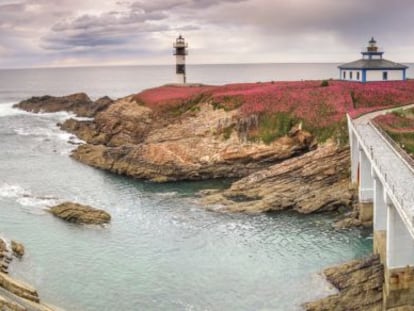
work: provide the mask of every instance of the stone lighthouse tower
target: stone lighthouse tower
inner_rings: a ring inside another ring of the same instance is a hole
[[[177,83],[181,84],[185,84],[186,82],[186,73],[185,60],[185,56],[188,55],[188,50],[187,52],[188,45],[180,34],[173,46],[175,49],[174,54],[176,57],[176,69]]]

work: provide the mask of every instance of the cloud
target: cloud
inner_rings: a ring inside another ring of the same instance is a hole
[[[154,32],[168,31],[169,27],[158,22],[166,18],[166,14],[159,12],[150,12],[152,13],[130,11],[128,12],[113,11],[97,15],[92,15],[86,14],[68,21],[59,22],[52,26],[51,30],[43,39],[42,47],[46,49],[56,49],[56,50],[106,46],[115,45],[119,45],[135,41],[138,36]]]
[[[190,41],[190,62],[203,63],[215,62],[330,61],[341,61],[358,57],[358,52],[371,36],[375,36],[380,44],[388,51],[391,59],[395,56],[404,60],[414,60],[414,44],[408,39],[414,34],[414,20],[412,16],[414,5],[413,0],[364,0],[333,1],[329,0],[292,0],[286,1],[260,0],[99,0],[0,0],[0,66],[27,66],[52,63],[59,63],[59,59],[70,59],[72,63],[79,59],[80,64],[85,59],[95,62],[123,62],[137,56],[137,61],[150,58],[167,63],[171,61],[171,43],[180,32]]]

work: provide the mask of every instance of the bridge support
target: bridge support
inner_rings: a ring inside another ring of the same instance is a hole
[[[373,242],[374,253],[378,254],[380,255],[381,263],[385,264],[386,254],[386,241],[387,219],[387,213],[386,194],[383,186],[381,182],[378,177],[374,177],[374,191],[373,218],[374,244]]]
[[[350,129],[349,138],[350,136],[351,154],[351,179],[352,183],[357,183],[358,181],[358,177],[359,157],[359,148],[360,148],[358,140],[355,134],[355,132]]]
[[[386,260],[388,269],[400,268],[405,267],[408,265],[414,267],[414,241],[412,237],[408,231],[398,212],[394,206],[391,203],[388,207],[387,228],[387,258]]]
[[[371,173],[371,165],[370,161],[364,151],[361,148],[359,151],[359,164],[360,162],[359,179],[360,183],[359,188],[359,198],[360,202],[373,202],[373,193],[374,179]]]
[[[384,292],[384,309],[386,310],[397,307],[414,305],[414,241],[407,229],[396,209],[392,204],[388,204],[387,213],[386,256]]]

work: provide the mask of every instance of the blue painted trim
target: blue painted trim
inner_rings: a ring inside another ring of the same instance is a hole
[[[367,82],[366,79],[366,69],[362,69],[362,83],[366,83]]]

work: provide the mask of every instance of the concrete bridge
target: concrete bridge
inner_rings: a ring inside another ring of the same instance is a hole
[[[348,115],[348,125],[351,149],[351,174],[352,182],[358,184],[359,197],[362,213],[366,213],[371,209],[373,216],[374,242],[374,252],[379,253],[385,268],[383,310],[388,310],[399,306],[410,305],[414,306],[414,164],[378,129],[370,122],[374,117],[389,111],[382,111],[368,114],[353,121]]]

